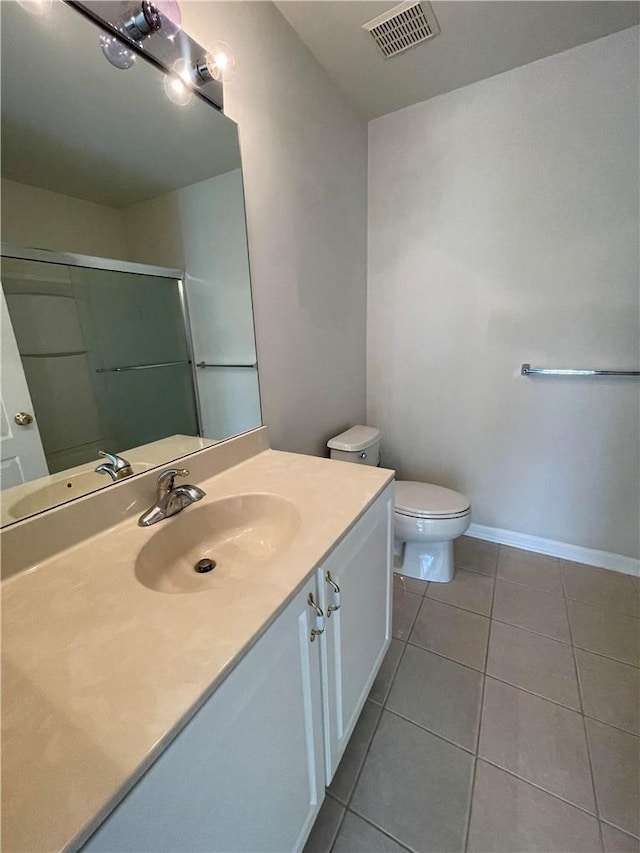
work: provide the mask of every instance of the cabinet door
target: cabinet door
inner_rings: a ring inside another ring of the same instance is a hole
[[[379,497],[318,570],[318,585],[322,607],[327,615],[325,632],[321,639],[321,655],[324,719],[326,784],[330,783],[388,647],[391,635],[391,596],[392,574],[391,562],[394,496],[392,483]],[[330,580],[340,588],[336,594]],[[339,609],[330,611],[339,603]]]
[[[302,849],[324,797],[319,652],[319,641],[310,642],[310,629],[315,626],[315,613],[306,602],[310,592],[317,596],[314,576],[270,627],[87,843],[83,851],[169,851],[173,853],[212,851],[293,851]]]

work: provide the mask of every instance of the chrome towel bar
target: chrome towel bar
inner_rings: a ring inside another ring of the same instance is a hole
[[[547,368],[532,367],[527,362],[521,365],[521,375],[527,376],[536,375],[577,376],[640,376],[640,370],[627,370],[589,369],[569,369]]]
[[[255,369],[258,365],[255,363],[207,363],[203,361],[196,363],[196,368],[238,368]]]
[[[189,364],[189,360],[182,360],[180,361],[175,361],[160,363],[127,366],[108,368],[100,368],[96,369],[96,373],[115,372],[121,372],[139,370],[152,369],[178,365]]]

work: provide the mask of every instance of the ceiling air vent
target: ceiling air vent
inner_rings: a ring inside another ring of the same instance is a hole
[[[415,0],[407,0],[361,26],[369,32],[384,56],[388,58],[397,54],[438,34],[440,30],[429,2],[415,2]]]

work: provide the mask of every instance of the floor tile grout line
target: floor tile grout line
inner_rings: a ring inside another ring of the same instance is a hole
[[[349,809],[365,765],[370,751],[381,721],[383,714],[386,709],[386,703],[396,678],[408,644],[404,640],[402,651],[398,661],[396,668],[381,706],[381,710],[369,741],[349,795],[347,799],[346,808]]]
[[[415,642],[406,641],[408,646],[434,655],[448,661],[459,665],[471,670],[477,674],[484,674],[485,670],[471,665],[430,648],[422,646]]]
[[[637,670],[640,669],[640,664],[637,665],[628,661],[613,657],[609,655],[605,655],[600,652],[596,652],[582,645],[577,644],[572,647],[578,650],[590,653],[606,660],[625,665]]]
[[[469,804],[466,822],[463,848],[464,852],[468,851],[468,847],[471,823],[473,808],[473,804],[475,788],[477,772],[478,758],[477,754],[473,756],[473,763],[470,789]]]
[[[624,579],[629,579],[633,583],[639,576],[638,574],[630,573],[614,569],[606,568],[570,560],[563,558],[557,558],[561,564],[561,569],[564,569],[565,565],[576,565],[585,569],[600,573],[605,573],[606,575]]]
[[[511,579],[496,575],[495,580],[499,581],[523,588],[531,590],[551,596],[558,599],[564,600],[565,598],[564,593],[556,593],[544,588],[537,586],[533,586],[529,584],[525,584]]]
[[[489,617],[489,628],[484,658],[484,665],[483,669],[477,735],[476,733],[475,752],[472,773],[469,804],[467,816],[463,850],[467,851],[470,831],[476,780],[477,775],[478,755],[482,722],[487,675],[486,674],[489,656],[489,652],[493,622],[492,616],[495,598],[495,593],[496,585],[494,579]],[[496,562],[496,572],[497,570],[497,560]]]
[[[499,575],[496,570],[495,581],[501,581],[530,589],[570,601],[589,607],[609,613],[614,613],[618,615],[627,616],[633,619],[640,620],[640,615],[637,615],[611,607],[607,607],[589,602],[571,595],[568,595],[564,583],[564,575],[560,567],[560,579],[562,587],[562,593],[557,593],[546,588],[529,584]]]
[[[413,643],[409,643],[409,640],[412,635],[418,616],[422,607],[422,603],[418,609],[411,624],[398,665],[383,704],[383,713],[386,711],[432,735],[451,745],[460,749],[467,753],[472,755],[473,759],[472,775],[469,793],[469,801],[466,822],[464,841],[465,850],[469,828],[475,778],[475,772],[477,761],[477,751],[482,712],[482,707],[484,691],[485,677],[484,671],[481,673],[482,677],[482,683],[480,700],[479,704],[478,729],[475,740],[475,750],[471,751],[463,747],[399,714],[388,707],[387,703],[407,648],[410,645],[423,651],[428,651]],[[349,800],[349,808],[370,749],[373,742],[373,737],[372,737]],[[489,620],[489,629],[491,625],[491,614],[495,592],[495,577],[493,577],[490,611],[488,616]],[[457,661],[452,661],[474,672],[479,673],[477,669],[468,666]],[[424,602],[428,595],[430,584],[428,584],[422,597]],[[488,652],[489,637],[488,637],[484,664],[486,669],[486,664]],[[376,732],[382,718],[382,712],[376,726]],[[447,602],[438,602],[453,607],[457,605],[452,605]],[[468,612],[476,613],[459,607],[457,609]],[[452,660],[443,655],[438,655],[444,659]],[[487,618],[487,614],[476,614]],[[438,599],[429,599],[438,601]]]
[[[407,644],[412,633],[419,614],[422,607],[422,603],[424,600],[425,596],[421,596],[421,601],[414,615],[410,625],[407,632],[407,638],[403,641]],[[396,670],[396,675],[400,665],[400,661]],[[401,657],[405,656],[404,655],[404,649]],[[395,675],[394,678],[395,681]]]
[[[486,672],[485,678],[501,683],[520,691],[528,695],[535,697],[585,718],[612,729],[640,740],[640,732],[634,732],[616,725],[608,721],[599,719],[590,714],[586,714],[580,710],[564,704],[558,701],[515,684],[497,676],[492,673]]]
[[[459,565],[454,565],[455,571],[468,571],[486,577],[496,577],[496,570],[492,573],[487,573],[475,568]]]
[[[579,708],[569,706],[557,700],[509,681],[502,677],[498,676],[493,673],[486,672],[485,677],[520,691],[526,694],[550,703],[565,710],[570,711],[580,716],[584,716],[582,712]]]
[[[346,817],[348,812],[348,808],[338,801],[337,801],[343,808],[343,813],[338,823],[337,829],[329,847],[328,853],[332,853]],[[331,796],[327,791],[327,796]]]
[[[510,626],[547,639],[553,640],[566,646],[570,646],[572,643],[556,638],[558,637],[552,637],[547,634],[543,634],[530,628],[510,622],[508,622],[504,619],[498,618],[492,615],[492,620],[501,624],[509,625]]]
[[[640,623],[640,616],[636,616],[628,613],[610,608],[604,607],[577,599],[572,597],[565,596],[565,600],[582,606],[603,612],[606,614],[610,614],[618,616],[623,616],[627,618],[632,619],[636,622]]]
[[[504,766],[497,763],[493,760],[479,754],[476,760],[483,762],[532,787],[566,804],[575,808],[583,813],[588,815],[599,821],[602,820],[595,812],[588,809],[558,794],[523,776],[519,775],[512,770]],[[626,832],[629,834],[627,830],[621,830]]]
[[[387,706],[383,710],[408,723],[451,746],[455,747],[469,756],[473,757],[477,756],[473,749],[466,747],[423,725],[407,717],[395,710]]]
[[[565,596],[565,607],[571,643],[571,648],[580,704],[581,720],[589,768],[592,792],[594,801],[595,813],[598,820],[598,830],[601,847],[604,851],[604,838],[602,828],[600,821],[600,811],[591,752],[591,748],[584,711],[584,702],[576,655],[576,648],[574,644],[573,633],[570,616],[565,584],[564,573],[561,569],[561,579]]]
[[[584,704],[578,668],[576,656],[571,622],[564,583],[564,577],[561,572],[561,578],[563,589],[565,592],[565,609],[569,633],[575,675],[580,705],[580,712],[584,717]],[[593,782],[593,774],[591,766],[592,780]]]
[[[394,569],[393,574],[394,576],[392,586],[394,591],[399,588],[403,592],[413,594],[423,599],[425,595],[428,587],[428,582],[413,578],[407,575],[404,575]],[[395,578],[403,579],[416,580],[426,585],[422,593],[414,592],[406,587],[400,579],[397,583]]]
[[[640,841],[640,833],[637,835],[633,833],[626,829],[623,829],[619,826],[606,819],[599,818],[600,823],[608,826],[618,830],[622,833],[627,835],[633,839]]]
[[[423,598],[441,605],[445,607],[453,608],[461,611],[465,613],[470,613],[481,617],[485,619],[491,619],[489,615],[468,609],[460,606],[460,605],[438,599],[428,595],[425,593]],[[489,576],[481,575],[482,577],[489,578]]]
[[[505,621],[505,619],[498,619],[493,615],[492,620],[510,626],[547,639],[553,640],[566,646],[572,646],[575,648],[614,662],[629,666],[635,669],[640,669],[640,665],[633,664],[626,660],[622,660],[619,658],[615,658],[610,655],[606,655],[601,652],[597,652],[582,645],[569,642],[535,631],[530,628],[510,622]]]
[[[589,714],[583,714],[585,720],[590,720],[600,725],[629,736],[637,740],[640,740],[640,732],[633,732],[614,725],[607,721],[601,720]]]
[[[350,812],[365,822],[379,832],[410,853],[415,853],[406,843],[401,841],[396,837],[392,835],[389,831],[374,823],[372,819],[367,817],[354,809],[348,808],[345,812],[345,817],[347,812]]]
[[[383,706],[379,715],[370,740],[365,751],[361,764],[355,777],[353,785],[349,794],[345,808],[348,810],[351,806],[352,801],[365,765],[374,740],[378,730],[385,709]]]
[[[489,618],[487,613],[483,613],[477,610],[473,610],[468,607],[464,607],[459,604],[452,604],[448,602],[442,601],[442,600],[429,595],[428,590],[424,597],[425,599],[427,598],[433,601],[438,601],[438,603],[447,604],[448,606],[452,606],[464,611]],[[482,577],[485,577],[491,580],[495,580],[486,576],[482,575]]]
[[[623,666],[627,666],[635,670],[640,669],[640,665],[636,665],[627,661],[623,661],[618,658],[614,658],[610,656],[605,655],[600,652],[596,652],[591,649],[588,649],[583,646],[573,644],[574,649],[590,654],[599,658],[619,664]]]
[[[425,595],[425,600],[435,601],[440,604],[446,604],[447,606],[454,607],[459,610],[486,618],[490,618],[487,613],[482,612],[477,610],[473,610],[468,607],[464,607],[458,604],[454,605],[437,598],[427,595]]]

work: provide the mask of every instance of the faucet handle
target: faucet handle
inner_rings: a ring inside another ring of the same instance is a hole
[[[98,456],[107,459],[109,464],[112,466],[115,472],[119,471],[125,468],[131,467],[129,461],[121,457],[104,450],[98,450]]]
[[[159,496],[173,490],[175,478],[177,476],[184,477],[189,475],[189,469],[177,469],[171,468],[161,472],[157,479]]]
[[[117,458],[115,455],[104,450],[98,450],[98,457],[106,458],[109,462],[115,469],[117,462]]]

